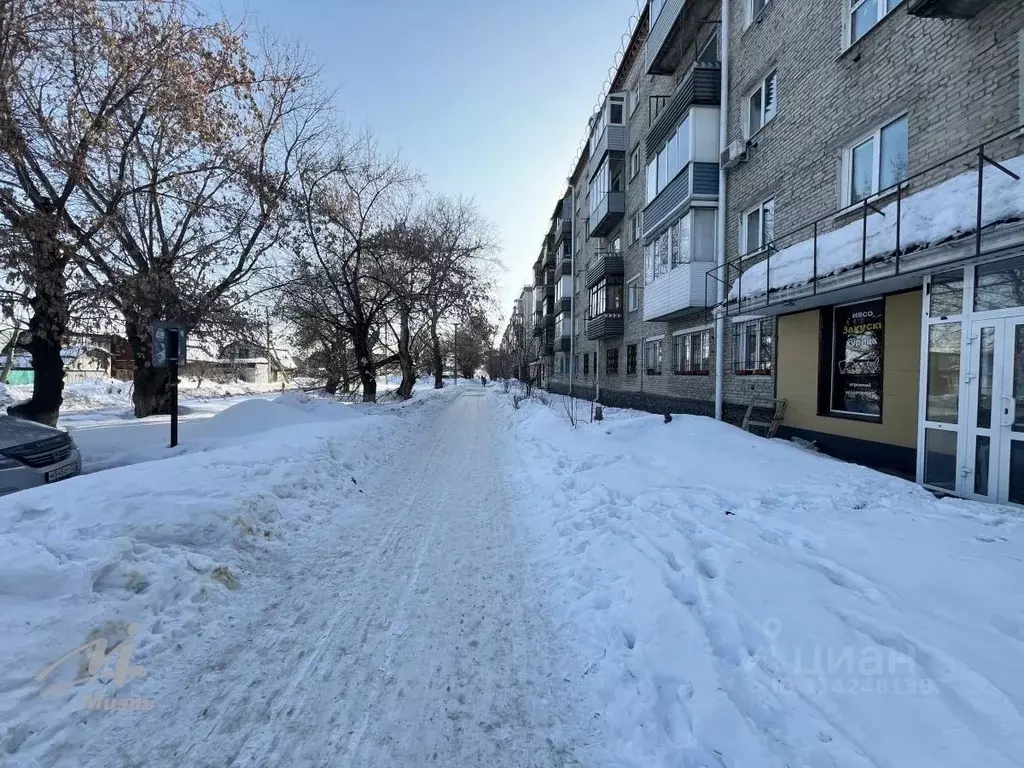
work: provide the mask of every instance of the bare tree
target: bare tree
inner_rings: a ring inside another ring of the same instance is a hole
[[[378,367],[395,361],[392,355],[381,355],[381,341],[389,312],[393,309],[394,294],[380,267],[394,245],[388,227],[396,218],[405,193],[418,179],[395,159],[381,157],[370,140],[363,138],[351,146],[335,152],[333,156],[304,169],[299,175],[295,203],[297,225],[288,245],[292,256],[288,281],[282,295],[281,312],[288,321],[312,336],[314,327],[324,350],[350,349],[365,401],[375,401]]]
[[[134,357],[134,409],[137,417],[169,412],[170,402],[168,371],[152,367],[151,326],[161,318],[210,332],[218,325],[231,327],[238,338],[252,332],[239,309],[253,293],[246,288],[272,266],[268,262],[287,230],[282,206],[301,163],[314,155],[322,140],[328,103],[316,86],[316,68],[295,51],[264,38],[262,55],[251,61],[247,53],[233,60],[196,61],[193,111],[203,120],[184,122],[178,112],[152,113],[142,104],[120,110],[113,118],[122,141],[101,158],[102,166],[83,183],[83,196],[99,216],[108,211],[108,225],[117,247],[105,248],[91,242],[84,271],[125,316],[125,329]],[[216,41],[230,34],[224,25],[218,25]],[[241,37],[228,37],[240,46]]]
[[[32,290],[29,347],[35,375],[32,400],[12,408],[12,413],[55,424],[62,400],[63,380],[61,345],[69,319],[67,288],[69,274],[81,249],[90,244],[103,228],[118,199],[101,212],[83,204],[79,195],[93,168],[97,154],[135,140],[131,132],[125,136],[116,117],[126,110],[142,111],[148,116],[175,113],[181,121],[202,119],[192,108],[197,60],[231,61],[237,50],[226,30],[216,25],[199,35],[185,0],[135,0],[129,3],[106,3],[99,0],[0,0],[0,215],[28,245],[24,258],[10,265]]]

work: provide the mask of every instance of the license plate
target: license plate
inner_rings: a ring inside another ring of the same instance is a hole
[[[57,481],[78,474],[80,470],[77,463],[73,463],[46,473],[45,480],[48,483]]]

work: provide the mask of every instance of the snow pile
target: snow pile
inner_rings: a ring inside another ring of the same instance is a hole
[[[546,600],[566,633],[575,638],[576,669],[566,671],[588,689],[605,734],[609,765],[651,768],[682,765],[782,766],[1017,766],[1024,751],[1024,532],[1015,511],[956,500],[937,500],[919,486],[698,417],[678,416],[668,425],[658,416],[606,408],[606,421],[571,428],[559,402],[546,407],[530,399],[514,411],[507,395],[497,395],[514,444],[512,475],[542,583],[537,599]]]
[[[106,637],[111,647],[137,625],[131,662],[158,679],[189,674],[187,651],[205,637],[217,637],[234,624],[262,575],[273,574],[297,537],[316,537],[325,520],[357,514],[366,502],[356,483],[397,435],[401,424],[395,416],[379,414],[353,419],[314,422],[307,414],[282,404],[254,401],[230,409],[202,425],[209,433],[250,437],[235,446],[89,475],[6,497],[0,505],[0,676],[5,682],[0,688],[0,764],[47,765],[71,743],[86,744],[101,718],[128,714],[83,710],[83,697],[146,699],[158,711],[163,694],[159,684],[132,679],[122,687],[109,683],[113,661],[98,678],[52,696],[41,696],[43,688],[82,676],[75,657],[39,681],[35,675],[88,641]],[[279,427],[255,440],[249,430],[252,423]],[[50,745],[63,742],[62,748],[44,753]]]
[[[904,198],[901,203],[899,245],[904,252],[913,251],[973,232],[976,228],[977,170],[968,172]],[[730,289],[729,300],[739,299],[742,285],[744,298],[764,294],[769,271],[772,291],[814,280],[814,239],[808,239],[782,249],[771,255],[770,260],[760,262],[745,270]],[[817,238],[817,278],[829,276],[862,264],[863,221],[858,220]],[[1024,213],[1024,181],[1017,181],[998,169],[986,164],[984,180],[983,226],[1019,219]],[[881,209],[884,215],[870,214],[867,220],[867,240],[866,257],[868,261],[893,254],[896,248],[897,205],[895,201]],[[1024,155],[1004,162],[1004,166],[1019,176],[1024,177]]]

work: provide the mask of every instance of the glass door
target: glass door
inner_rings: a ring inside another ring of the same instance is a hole
[[[1024,318],[1011,318],[1004,321],[1004,337],[1002,345],[1002,359],[1003,365],[1001,387],[996,407],[1000,428],[1000,463],[998,501],[1024,505]]]
[[[963,496],[1005,503],[1024,504],[1024,317],[973,321],[968,344],[970,366],[967,372],[968,400],[966,453],[961,492]]]
[[[1004,320],[999,319],[971,322],[967,346],[969,363],[965,378],[968,386],[966,460],[963,465],[960,492],[963,496],[998,501],[999,475],[999,454],[1001,446],[1002,412],[996,412],[997,404],[1002,402],[1002,355]]]

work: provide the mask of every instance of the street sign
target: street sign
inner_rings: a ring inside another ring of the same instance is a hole
[[[170,448],[178,446],[178,382],[179,367],[186,365],[187,341],[187,328],[181,323],[157,322],[153,324],[153,365],[157,368],[169,368],[171,403],[170,426]]]
[[[187,329],[182,323],[155,322],[152,329],[153,339],[153,365],[157,368],[169,367],[172,359],[176,357],[178,367],[186,365],[187,349]],[[172,354],[173,338],[176,334],[178,342],[176,356]]]

